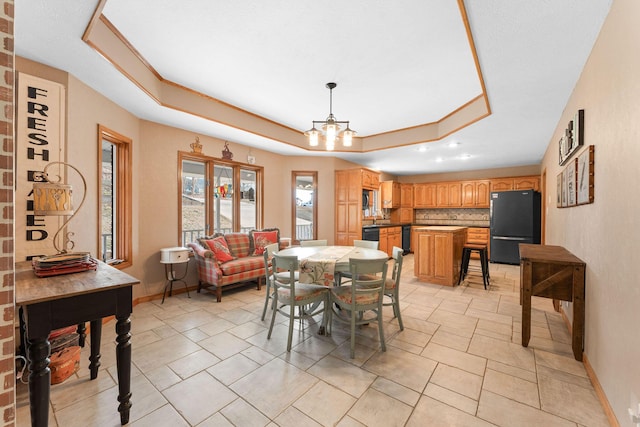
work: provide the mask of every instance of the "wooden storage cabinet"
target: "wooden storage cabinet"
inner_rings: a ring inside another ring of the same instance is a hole
[[[477,244],[487,244],[487,253],[489,257],[490,243],[490,232],[489,228],[479,227],[469,227],[467,230],[466,243]],[[479,254],[475,251],[471,253],[471,259],[479,259]]]
[[[336,245],[352,245],[354,240],[362,238],[362,169],[351,169],[335,171],[335,235],[334,237]]]
[[[487,208],[491,205],[489,204],[490,186],[490,180],[478,180],[474,181],[463,181],[461,184],[461,207],[478,208]]]
[[[379,180],[380,174],[376,172],[366,169],[360,169],[361,173],[361,185],[363,189],[378,190],[380,186],[380,182]]]
[[[433,208],[437,207],[437,199],[436,184],[432,183],[419,183],[414,185],[413,203],[414,208]]]
[[[535,191],[539,191],[540,187],[540,176],[523,176],[519,177],[515,177],[494,179],[490,180],[490,192],[500,191],[523,190],[532,189]]]
[[[413,208],[413,190],[414,184],[400,184],[400,195],[401,193],[400,202],[400,208]]]
[[[395,182],[391,181],[385,181],[380,184],[381,198],[381,202],[382,208],[388,209],[397,208],[401,207],[401,187],[400,183]]]
[[[450,286],[455,286],[458,282],[462,252],[466,234],[466,227],[445,227],[434,226],[432,227],[416,227],[417,241],[414,258],[414,275],[421,281]]]
[[[386,252],[391,258],[394,245],[395,246],[402,247],[402,227],[381,227],[379,231],[379,250]]]
[[[460,207],[461,205],[462,194],[461,193],[461,182],[446,182],[436,184],[437,198],[437,207]]]

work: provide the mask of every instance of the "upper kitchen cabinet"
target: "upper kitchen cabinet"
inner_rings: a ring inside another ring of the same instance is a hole
[[[490,192],[501,191],[521,190],[532,189],[539,192],[540,186],[540,176],[522,176],[521,177],[499,178],[490,180],[491,187]]]
[[[397,208],[401,206],[401,187],[400,183],[392,181],[385,181],[380,184],[382,208],[389,209]]]
[[[402,183],[404,184],[400,184],[400,207],[405,208],[413,208],[413,192],[414,184],[408,184]]]
[[[433,208],[437,207],[437,200],[436,183],[418,183],[414,184],[413,203],[413,207],[418,209],[427,208]]]
[[[475,180],[473,181],[463,181],[461,184],[461,197],[462,201],[461,206],[467,208],[489,208],[490,180]]]
[[[461,182],[444,182],[442,183],[437,183],[436,187],[437,195],[437,207],[461,207],[462,203]]]
[[[380,173],[371,170],[365,169],[361,169],[361,173],[362,179],[361,184],[363,189],[374,190],[378,190],[380,186]]]

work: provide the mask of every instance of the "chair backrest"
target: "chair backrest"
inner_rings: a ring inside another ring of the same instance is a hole
[[[272,269],[270,264],[274,253],[279,249],[279,243],[274,243],[265,246],[263,254],[265,273],[266,278],[267,282],[269,282],[271,274]]]
[[[354,239],[353,244],[355,247],[359,247],[371,249],[378,249],[379,245],[379,241],[359,240],[355,240]]]
[[[272,268],[274,273],[274,280],[273,283],[276,288],[281,287],[291,288],[291,296],[292,300],[295,300],[295,277],[295,273],[299,267],[299,262],[297,256],[284,256],[274,253],[271,259]],[[289,272],[288,278],[283,280],[282,278],[275,274],[278,272]]]
[[[402,266],[403,262],[403,256],[404,252],[402,248],[394,246],[392,250],[392,254],[394,261],[394,263],[391,278],[394,280],[396,288],[398,287],[401,275]]]
[[[304,247],[309,246],[327,246],[327,240],[302,240],[301,242],[300,240],[300,245]]]
[[[387,268],[387,259],[360,259],[350,258],[349,262],[350,266],[350,272],[353,278],[353,282],[351,287],[352,295],[352,307],[364,306],[359,303],[358,294],[378,294],[375,302],[368,304],[363,304],[366,306],[376,305],[381,306],[382,302],[382,295],[384,291],[384,284],[386,280]]]

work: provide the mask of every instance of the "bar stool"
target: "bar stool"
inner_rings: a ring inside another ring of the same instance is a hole
[[[487,245],[479,244],[470,244],[464,244],[463,249],[460,273],[458,284],[459,285],[463,282],[468,272],[470,256],[474,251],[479,253],[484,289],[486,290],[490,280],[489,269]]]

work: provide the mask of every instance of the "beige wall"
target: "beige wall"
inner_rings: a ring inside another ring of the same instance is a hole
[[[640,232],[638,217],[640,206],[640,193],[634,187],[640,180],[640,169],[637,162],[640,157],[640,61],[640,27],[636,24],[640,13],[640,2],[633,0],[615,0],[588,61],[551,139],[542,166],[547,175],[547,243],[564,246],[586,263],[586,320],[585,353],[596,374],[621,425],[630,425],[627,408],[631,407],[637,411],[640,394],[640,310],[640,286],[638,271]],[[585,145],[595,145],[595,203],[587,205],[562,209],[555,208],[556,177],[560,172],[557,142],[572,116],[579,109],[585,109]]]

